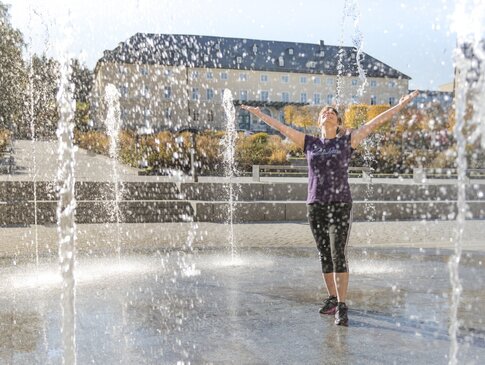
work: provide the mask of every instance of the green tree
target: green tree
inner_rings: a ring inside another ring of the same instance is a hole
[[[91,118],[90,109],[91,111],[90,100],[90,96],[94,83],[94,73],[76,59],[71,59],[71,81],[74,87],[74,98],[76,102],[75,121],[75,128],[80,131],[85,131],[89,130],[89,123]]]
[[[9,15],[9,7],[0,1],[0,128],[5,128],[17,132],[18,126],[22,119],[23,109],[23,101],[27,77],[22,56],[22,50],[24,46],[23,38],[21,32],[15,29],[11,25]]]
[[[57,95],[60,75],[58,62],[44,55],[40,56],[34,55],[30,58],[28,84],[24,115],[24,122],[19,130],[19,135],[24,138],[31,135],[30,130],[30,123],[33,122],[35,129],[35,138],[50,139],[55,137],[59,116],[59,112],[57,102]]]

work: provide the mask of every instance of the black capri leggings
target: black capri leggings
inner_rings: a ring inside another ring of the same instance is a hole
[[[308,205],[308,216],[309,222],[320,256],[321,264],[323,273],[342,272],[348,272],[348,267],[346,255],[346,247],[348,242],[352,220],[352,203],[327,203],[325,204],[315,203]]]

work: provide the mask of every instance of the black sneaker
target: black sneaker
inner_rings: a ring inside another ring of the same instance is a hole
[[[344,326],[348,327],[348,308],[344,302],[338,302],[338,304],[336,308],[335,317],[335,324],[338,325]]]
[[[328,315],[332,315],[336,313],[337,305],[338,304],[337,297],[333,296],[329,296],[328,298],[323,301],[323,305],[320,309],[318,313]]]

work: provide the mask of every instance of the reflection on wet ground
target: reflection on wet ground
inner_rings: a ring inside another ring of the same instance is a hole
[[[318,315],[318,304],[325,296],[315,249],[305,248],[244,250],[236,260],[231,259],[229,252],[218,250],[203,250],[190,254],[177,251],[155,252],[118,258],[80,258],[76,268],[77,288],[76,298],[78,363],[131,364],[220,363],[303,364],[400,364],[413,363],[446,364],[449,349],[448,322],[450,287],[447,265],[448,251],[427,251],[401,248],[385,249],[354,248],[351,252],[351,279],[349,291],[350,328],[335,327],[332,318]],[[62,359],[60,332],[60,282],[56,261],[44,259],[39,266],[3,260],[0,269],[0,363],[15,364],[60,364]],[[460,273],[464,287],[459,314],[460,363],[481,364],[485,356],[485,322],[480,310],[485,298],[484,254],[465,252]]]

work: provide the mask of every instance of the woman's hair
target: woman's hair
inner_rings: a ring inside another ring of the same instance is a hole
[[[345,135],[348,131],[348,129],[344,127],[343,121],[339,114],[338,109],[332,106],[325,106],[321,111],[320,113],[322,113],[325,111],[330,110],[334,111],[337,116],[338,127],[337,128],[336,134],[339,138]],[[323,129],[322,130],[323,135],[325,133]]]

